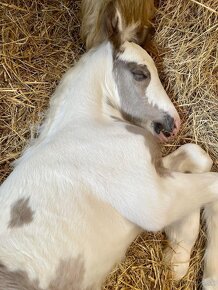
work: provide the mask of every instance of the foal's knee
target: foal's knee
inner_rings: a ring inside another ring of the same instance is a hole
[[[201,173],[210,171],[212,166],[212,160],[208,154],[199,146],[195,144],[185,144],[175,151],[167,156],[163,158],[163,160],[164,166],[172,171],[174,171],[186,173]]]

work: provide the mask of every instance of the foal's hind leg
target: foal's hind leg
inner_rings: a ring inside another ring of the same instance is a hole
[[[174,274],[174,278],[178,280],[180,279],[187,273],[189,265],[191,252],[197,238],[199,232],[200,216],[200,212],[201,211],[197,210],[191,214],[183,219],[165,228],[166,233],[170,243],[170,247],[166,250],[164,259],[172,264]],[[182,146],[177,150],[163,159],[164,166],[171,170],[180,172],[201,173],[205,172],[210,171],[212,165],[212,161],[208,155],[198,146],[194,144],[187,144]]]

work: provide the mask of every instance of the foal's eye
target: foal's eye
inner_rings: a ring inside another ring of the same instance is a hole
[[[138,70],[134,70],[136,71],[132,71],[132,74],[135,80],[137,81],[141,81],[146,80],[148,76],[142,71]]]

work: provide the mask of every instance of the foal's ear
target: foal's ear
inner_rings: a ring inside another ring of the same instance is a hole
[[[115,48],[115,49],[119,49],[122,43],[121,42],[121,36],[122,22],[121,15],[118,9],[114,0],[111,0],[105,5],[104,10],[102,16],[104,33],[106,34],[108,40],[111,41]]]

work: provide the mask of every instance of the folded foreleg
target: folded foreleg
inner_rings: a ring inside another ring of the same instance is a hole
[[[186,217],[180,220],[165,228],[165,231],[169,240],[169,247],[166,249],[164,258],[166,261],[171,263],[175,279],[180,279],[187,273],[190,261],[191,252],[197,238],[199,232],[200,216],[200,210],[198,209]],[[201,173],[210,171],[212,165],[212,161],[210,157],[198,146],[194,144],[187,144],[182,146],[177,150],[163,159],[164,166],[171,170],[187,173]]]

